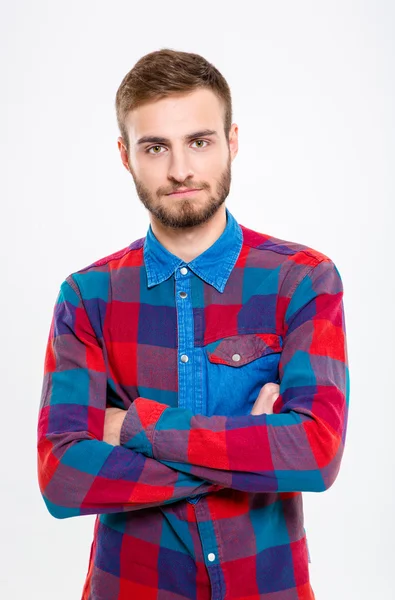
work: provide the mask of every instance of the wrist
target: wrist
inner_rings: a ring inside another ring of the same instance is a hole
[[[143,453],[150,457],[153,457],[153,438],[156,425],[161,415],[169,406],[165,404],[149,399],[142,397],[137,397],[133,402],[126,412],[120,430],[120,444],[130,449]]]

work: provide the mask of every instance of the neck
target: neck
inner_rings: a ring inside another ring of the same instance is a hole
[[[213,216],[207,221],[199,225],[188,228],[174,229],[163,225],[157,218],[150,214],[151,227],[154,234],[158,240],[167,250],[187,263],[197,257],[212,245],[220,236],[223,232],[226,226],[226,213],[225,204],[223,203]]]

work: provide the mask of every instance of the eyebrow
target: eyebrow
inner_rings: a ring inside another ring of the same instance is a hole
[[[168,138],[156,136],[145,136],[138,139],[137,144],[138,145],[145,143],[151,143],[166,144],[170,146],[171,142]],[[218,136],[217,132],[214,130],[207,129],[199,131],[186,135],[182,138],[186,141],[196,138],[211,136],[213,135]]]

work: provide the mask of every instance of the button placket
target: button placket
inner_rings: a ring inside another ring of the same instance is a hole
[[[193,400],[188,392],[193,384],[194,368],[193,358],[194,354],[194,340],[193,313],[191,301],[191,270],[185,266],[181,266],[175,272],[175,302],[177,315],[178,335],[177,345],[178,349],[178,360],[180,367],[178,370],[178,406],[181,408],[193,408],[192,404]]]
[[[218,599],[224,597],[223,583],[221,567],[219,563],[219,549],[217,544],[220,540],[216,537],[215,531],[210,522],[210,511],[207,502],[204,498],[201,502],[193,505],[196,516],[196,520],[206,564],[209,568],[208,569],[212,591],[212,598]],[[213,552],[216,548],[217,552]]]

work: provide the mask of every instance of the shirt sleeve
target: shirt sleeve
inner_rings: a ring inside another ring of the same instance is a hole
[[[324,491],[330,487],[337,477],[344,449],[348,415],[349,393],[349,377],[342,281],[338,269],[330,259],[326,258],[310,268],[296,288],[283,314],[283,346],[279,364],[280,393],[273,407],[274,414],[235,416],[215,416],[195,415],[189,409],[169,407],[139,396],[129,408],[123,424],[123,438],[129,448],[144,452],[161,462],[185,473],[190,473],[212,482],[236,489],[253,492],[273,492]]]
[[[45,354],[44,377],[38,417],[37,438],[37,461],[39,488],[48,509],[55,518],[65,518],[80,515],[129,511],[171,503],[190,496],[223,489],[192,474],[183,473],[122,445],[114,446],[103,441],[105,410],[107,406],[107,376],[102,349],[90,323],[76,282],[70,275],[61,285],[55,305]]]

